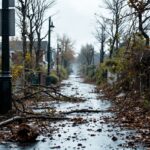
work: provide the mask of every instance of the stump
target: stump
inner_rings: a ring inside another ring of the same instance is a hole
[[[32,127],[31,126],[24,123],[20,124],[20,125],[16,133],[16,140],[20,142],[34,142],[39,134],[37,129]]]

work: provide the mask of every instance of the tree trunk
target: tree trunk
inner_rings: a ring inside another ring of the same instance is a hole
[[[36,68],[38,69],[39,68],[40,58],[41,44],[40,34],[39,33],[38,38],[37,48],[36,55]]]
[[[142,34],[144,37],[146,41],[145,45],[148,47],[150,44],[150,40],[148,34],[144,31],[143,26],[142,17],[142,13],[139,12],[138,14],[139,22],[139,30]]]
[[[142,14],[141,12],[138,13],[139,23],[139,30],[145,39],[146,40],[145,45],[147,48],[149,45],[149,38],[148,34],[144,31],[143,27]],[[146,82],[150,82],[148,81],[150,80],[148,75],[147,72],[143,71],[145,72],[141,72],[142,75],[144,73],[145,74],[144,77],[140,77],[142,78],[140,82],[143,82],[139,85],[141,85],[141,92],[144,90],[149,88],[149,84]]]

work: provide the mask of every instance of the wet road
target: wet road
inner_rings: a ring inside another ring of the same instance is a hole
[[[142,146],[139,145],[138,148],[124,148],[120,146],[126,143],[125,137],[131,133],[134,134],[134,131],[126,130],[122,130],[119,128],[113,128],[113,125],[104,123],[104,118],[110,117],[115,114],[109,113],[96,113],[98,114],[86,113],[79,114],[74,113],[67,116],[73,118],[82,118],[85,122],[80,124],[76,124],[72,122],[68,121],[55,122],[55,123],[50,122],[51,127],[56,129],[50,137],[46,137],[40,136],[37,142],[33,144],[19,145],[15,143],[9,143],[0,145],[0,150],[5,150],[9,149],[14,150],[49,150],[54,149],[59,150],[57,149],[64,150],[132,150],[134,149],[139,150],[143,150]],[[61,93],[68,96],[74,96],[81,97],[87,101],[85,101],[80,103],[62,102],[49,103],[49,106],[54,107],[59,111],[67,111],[79,109],[102,110],[107,110],[111,105],[109,101],[103,100],[100,99],[98,94],[94,92],[96,87],[93,85],[84,83],[82,78],[81,78],[76,75],[71,75],[67,80],[63,81],[64,86],[61,89]],[[117,137],[117,139],[113,140],[113,137]]]

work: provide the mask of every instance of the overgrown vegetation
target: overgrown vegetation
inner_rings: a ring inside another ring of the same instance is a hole
[[[103,83],[109,83],[112,89],[116,91],[116,93],[122,92],[126,93],[130,92],[134,93],[138,93],[139,96],[147,106],[149,106],[150,96],[149,98],[150,80],[150,53],[149,36],[150,4],[149,0],[143,0],[145,1],[137,0],[139,1],[129,0],[124,1],[122,0],[109,0],[105,2],[105,6],[102,6],[107,9],[110,14],[108,17],[105,17],[101,14],[96,14],[96,18],[97,26],[95,36],[100,46],[99,62],[94,64],[96,69],[92,75],[92,67],[88,66],[92,65],[92,61],[88,65],[88,60],[92,60],[94,56],[92,56],[88,47],[85,47],[85,51],[87,55],[82,56],[83,51],[81,48],[81,52],[79,56],[79,60],[81,68],[81,72],[86,78],[94,80],[99,86]],[[146,97],[146,101],[145,98],[142,97]]]

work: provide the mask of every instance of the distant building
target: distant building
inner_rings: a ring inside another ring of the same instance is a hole
[[[19,55],[22,55],[23,49],[23,45],[22,41],[10,41],[10,53],[11,61],[15,63],[21,63],[19,59]],[[41,56],[39,60],[41,60],[38,62],[42,65],[46,65],[47,63],[47,46],[48,42],[46,41],[42,41],[41,43],[41,47],[40,56]],[[52,64],[54,64],[54,59],[55,61],[54,57],[55,53],[56,52],[52,51],[52,55],[51,56],[52,60]],[[33,51],[34,54],[37,46],[37,42],[38,41],[34,42]],[[1,41],[0,43],[0,56],[2,51],[1,50],[2,49],[1,46]],[[27,41],[27,49],[29,49],[29,41]]]

